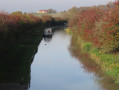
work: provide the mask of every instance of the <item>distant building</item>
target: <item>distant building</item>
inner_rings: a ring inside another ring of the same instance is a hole
[[[38,11],[36,12],[38,13],[48,13],[48,10],[40,10]]]

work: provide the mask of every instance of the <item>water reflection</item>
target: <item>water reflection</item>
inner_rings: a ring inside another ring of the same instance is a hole
[[[86,53],[82,51],[81,52],[80,43],[78,41],[77,36],[73,36],[71,40],[70,46],[69,49],[71,56],[74,57],[82,63],[82,67],[84,68],[86,72],[91,73],[93,73],[95,75],[96,79],[95,78],[96,83],[100,85],[102,88],[101,90],[119,90],[119,85],[114,83],[116,82],[110,77],[104,74],[104,73],[101,69],[99,65],[98,65],[92,60],[91,60],[90,56]]]
[[[72,37],[66,33],[62,28],[56,30],[52,37],[44,37],[44,38],[38,48],[37,50],[36,46],[32,45],[27,46],[21,46],[18,48],[12,48],[6,49],[5,53],[2,55],[0,57],[0,90],[119,90],[119,85],[115,84],[112,78],[107,76],[102,72],[100,67],[92,61],[87,53],[82,53],[81,49],[80,48],[80,43],[77,43],[77,37],[75,36]],[[35,53],[33,48],[36,48],[36,49]],[[8,54],[4,55],[6,52]]]
[[[22,85],[18,83],[5,83],[1,85],[0,86],[0,90],[29,90],[29,85]]]
[[[30,74],[30,70],[31,62],[29,61],[19,60],[11,58],[13,59],[10,58],[12,57],[6,57],[9,59],[0,60],[0,90],[28,90],[30,86],[30,77],[31,79]]]
[[[31,42],[27,42],[28,44],[29,45],[23,44],[17,45],[16,43],[12,44],[12,43],[7,46],[5,45],[3,50],[0,49],[0,90],[29,90],[31,77],[30,73],[31,71],[31,64],[33,61],[34,55],[35,55],[37,51],[37,47],[39,46],[35,45],[29,44]]]
[[[5,57],[3,57],[5,56],[1,57],[0,62],[0,90],[28,90],[30,86],[30,81],[31,77],[30,72],[32,60],[31,59],[27,59],[24,57],[24,53],[25,54],[27,53],[23,50],[27,50],[28,49],[19,48],[21,50],[18,50],[18,49],[18,47],[16,51],[9,51],[8,50],[9,54]],[[15,52],[16,53],[18,54],[16,56]],[[16,52],[18,51],[21,51],[20,52]],[[22,55],[19,55],[20,54]]]
[[[52,35],[48,36],[44,36],[44,41],[49,42],[52,40]]]
[[[96,83],[95,76],[93,73],[88,73],[81,67],[83,66],[82,63],[78,62],[75,58],[71,56],[69,51],[68,48],[70,44],[71,37],[72,36],[68,35],[62,28],[55,31],[51,41],[49,42],[47,42],[44,40],[43,39],[38,49],[38,53],[35,56],[33,64],[32,62],[31,71],[31,86],[29,90],[102,90],[102,89],[99,84]]]

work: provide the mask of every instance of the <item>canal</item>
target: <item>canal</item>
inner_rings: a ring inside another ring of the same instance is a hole
[[[64,31],[64,27],[60,27],[56,29],[55,29],[53,34],[52,37],[43,38],[38,47],[38,44],[40,40],[41,39],[36,40],[37,39],[42,37],[41,36],[39,37],[39,32],[34,35],[33,35],[36,39],[32,38],[31,39],[27,38],[26,39],[25,43],[24,43],[18,46],[20,47],[15,48],[13,47],[8,50],[6,50],[7,55],[1,55],[0,64],[0,90],[119,90],[119,85],[114,83],[116,82],[110,77],[105,74],[101,69],[94,61],[90,59],[90,56],[86,53],[81,52],[80,46],[81,45],[77,44],[77,38],[68,34]],[[36,41],[31,43],[31,40]],[[35,51],[34,53],[34,49],[35,47]],[[31,57],[33,58],[31,61]]]
[[[79,50],[76,51],[72,48],[76,48],[76,47],[73,43],[71,35],[69,35],[62,29],[58,29],[57,31],[56,29],[52,37],[53,38],[44,38],[41,42],[38,48],[38,51],[34,58],[34,60],[31,66],[31,75],[30,90],[112,90],[116,90],[114,86],[115,86],[110,78],[106,77],[106,79],[104,75],[100,70],[100,67],[97,65],[92,61],[87,58],[88,55],[84,54],[79,55],[77,54]],[[112,88],[111,86],[113,86],[113,89]]]

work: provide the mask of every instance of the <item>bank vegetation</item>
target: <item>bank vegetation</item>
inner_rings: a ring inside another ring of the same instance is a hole
[[[89,53],[91,58],[99,65],[100,65],[103,71],[105,71],[105,73],[115,79],[115,83],[119,83],[119,0],[117,0],[117,1],[109,3],[106,5],[102,5],[90,7],[84,7],[78,8],[74,7],[68,11],[69,17],[69,21],[68,26],[69,24],[69,29],[66,30],[71,33],[72,33],[73,36],[77,36],[78,41],[80,44],[80,46],[84,51],[85,52]],[[71,17],[72,16],[74,17]]]

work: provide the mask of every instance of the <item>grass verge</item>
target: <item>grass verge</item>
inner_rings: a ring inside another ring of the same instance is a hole
[[[89,54],[90,58],[94,61],[95,61],[95,63],[99,65],[101,67],[101,71],[102,70],[104,71],[106,75],[108,75],[114,79],[115,81],[115,83],[119,83],[119,54],[114,54],[116,53],[110,54],[106,54],[102,52],[94,46],[91,42],[87,42],[81,39],[81,37],[76,33],[78,32],[72,32],[71,30],[67,29],[66,28],[66,32],[67,32],[73,36],[71,37],[75,36],[77,40],[75,41],[77,42],[79,46],[83,53],[84,52],[85,52]]]

